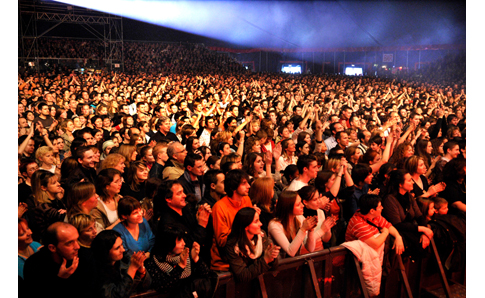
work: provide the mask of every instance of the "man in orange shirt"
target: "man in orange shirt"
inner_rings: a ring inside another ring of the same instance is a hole
[[[222,259],[220,252],[225,245],[227,238],[231,231],[232,223],[237,212],[244,207],[252,207],[251,201],[248,195],[250,187],[248,174],[242,170],[238,169],[235,169],[228,172],[225,178],[224,185],[225,191],[227,195],[215,203],[212,209],[212,211],[214,234],[211,252],[211,269],[219,271],[229,271],[229,264]]]

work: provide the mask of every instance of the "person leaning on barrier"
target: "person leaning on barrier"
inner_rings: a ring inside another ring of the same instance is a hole
[[[372,194],[366,194],[360,198],[359,203],[360,209],[353,215],[348,224],[345,237],[346,241],[361,240],[371,247],[376,250],[382,245],[384,244],[389,234],[394,237],[394,244],[392,248],[396,250],[396,253],[400,255],[404,250],[403,240],[399,233],[381,214],[383,208],[381,203],[381,199],[378,195]]]
[[[227,239],[227,242],[224,248],[224,255],[229,263],[231,272],[234,274],[236,281],[243,282],[247,282],[256,278],[261,274],[267,271],[276,269],[278,262],[278,258],[280,247],[276,245],[269,239],[261,228],[262,224],[259,218],[259,214],[255,208],[246,207],[239,210],[235,216],[231,231]]]

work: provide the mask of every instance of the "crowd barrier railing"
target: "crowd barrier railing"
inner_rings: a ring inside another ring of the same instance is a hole
[[[289,296],[294,297],[314,297],[318,298],[339,297],[350,297],[356,295],[367,296],[363,290],[356,270],[351,265],[353,254],[342,246],[331,247],[331,248],[290,258],[280,259],[278,269],[261,274],[256,280],[245,283],[236,282],[233,276],[230,272],[219,273],[219,285],[214,297],[222,298],[271,297],[285,297]],[[151,291],[134,295],[131,298],[164,298],[170,296]]]
[[[360,268],[361,264],[348,249],[342,246],[335,246],[327,249],[290,258],[280,259],[277,269],[262,274],[252,281],[243,283],[237,282],[231,272],[219,273],[219,283],[214,298],[261,298],[284,297],[326,298],[333,297],[369,297]],[[392,290],[387,293],[388,288],[383,277],[381,289],[386,288],[386,293],[380,293],[386,297],[413,297],[413,294],[419,296],[424,290],[428,293],[438,293],[443,297],[462,297],[457,293],[465,293],[465,276],[466,268],[461,272],[446,272],[443,267],[433,240],[431,246],[426,257],[421,262],[413,263],[408,257],[404,265],[400,256],[396,256],[398,263],[396,268],[392,270],[386,278],[388,282],[393,275]],[[151,290],[146,292],[133,295],[130,298],[165,298],[170,296]],[[433,264],[437,265],[439,270],[430,270]],[[454,282],[453,288],[448,282],[449,277]],[[408,279],[412,282],[413,286],[409,285]],[[414,266],[414,270],[410,270],[410,266]],[[426,288],[435,290],[429,292]]]

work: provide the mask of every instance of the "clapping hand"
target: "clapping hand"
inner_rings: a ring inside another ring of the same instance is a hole
[[[379,195],[380,189],[379,188],[375,188],[374,190],[368,192],[369,194],[378,195]]]
[[[145,261],[147,257],[145,253],[146,252],[140,251],[133,253],[132,257],[131,255],[130,265],[134,266],[137,270],[138,270],[143,267],[144,261]]]
[[[186,246],[180,255],[180,260],[179,265],[180,267],[185,268],[187,264],[187,260],[189,255],[189,248],[187,247]]]
[[[266,248],[264,254],[264,258],[267,264],[271,262],[278,257],[280,249],[280,247],[275,245],[272,243],[270,243]]]
[[[329,217],[328,216],[322,224],[323,230],[327,231],[327,232],[331,230],[332,227],[336,225],[336,218],[332,216]]]
[[[304,231],[312,231],[316,226],[318,222],[316,216],[308,216],[303,222],[301,228]]]
[[[193,244],[191,252],[191,256],[194,262],[197,263],[199,259],[200,247],[200,246],[197,242],[193,242]]]

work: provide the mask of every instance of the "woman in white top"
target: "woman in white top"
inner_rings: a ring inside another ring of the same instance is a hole
[[[316,243],[315,247],[315,251],[324,250],[323,242],[329,242],[331,238],[332,234],[331,229],[336,223],[336,217],[332,216],[325,218],[325,213],[321,208],[327,205],[329,201],[329,198],[325,197],[319,193],[317,189],[313,186],[309,185],[301,188],[298,192],[302,200],[304,207],[304,216],[317,216],[318,220],[317,224],[315,228]]]
[[[296,146],[293,140],[291,139],[285,139],[280,143],[281,149],[281,155],[278,160],[277,162],[279,165],[281,171],[284,171],[288,165],[292,164],[296,165],[298,158],[295,153],[296,151]],[[277,147],[279,146],[278,144]]]
[[[292,257],[308,252],[314,252],[316,241],[316,236],[314,230],[317,224],[317,218],[313,216],[305,218],[303,215],[303,205],[300,197],[297,192],[289,191],[283,191],[280,195],[277,202],[275,210],[275,217],[268,225],[268,231],[270,236],[283,252]]]
[[[96,192],[99,196],[97,206],[93,209],[91,214],[100,226],[104,229],[111,229],[120,222],[117,212],[118,202],[121,196],[119,194],[122,184],[122,174],[119,170],[112,168],[106,168],[99,172],[96,182]]]

